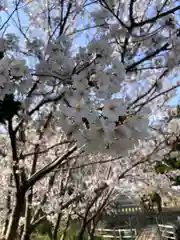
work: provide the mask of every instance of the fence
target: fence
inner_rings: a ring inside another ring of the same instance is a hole
[[[136,215],[138,213],[144,213],[144,210],[139,206],[134,206],[136,205],[130,206],[130,205],[128,206],[124,206],[119,209],[119,214],[122,215]],[[175,214],[180,215],[180,208],[171,208],[163,207],[162,210],[163,213],[167,213],[169,214],[173,213],[173,214],[177,213]],[[151,210],[147,212],[146,213],[146,214],[150,214],[156,212],[156,209],[158,207],[154,207],[154,209],[155,211]]]
[[[135,213],[133,214],[144,211],[141,209],[143,208],[136,206],[138,207],[124,207],[120,209],[119,210],[119,214],[123,214],[124,216],[124,214]]]
[[[176,236],[174,227],[171,225],[164,225],[160,224],[158,225],[162,239],[169,239],[176,240]]]
[[[111,239],[128,240],[135,240],[137,236],[137,232],[136,229],[118,229],[114,230],[110,229],[96,229],[95,234],[96,237],[99,237],[105,239]],[[174,227],[171,225],[165,225],[159,224],[158,226],[161,237],[162,240],[170,240],[168,239],[177,240]]]
[[[95,236],[98,237],[102,237],[104,239],[116,239],[123,240],[127,239],[128,240],[128,239],[132,240],[136,238],[137,234],[136,229],[118,229],[114,230],[110,229],[97,229],[95,232]]]

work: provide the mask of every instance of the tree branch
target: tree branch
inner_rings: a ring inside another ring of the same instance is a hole
[[[44,167],[34,174],[27,180],[26,187],[25,187],[27,191],[31,186],[32,186],[38,181],[42,179],[42,178],[53,170],[57,167],[58,167],[59,164],[61,164],[63,160],[67,159],[71,154],[77,150],[77,146],[75,145],[70,149],[69,150],[69,151],[62,155],[60,158],[56,159],[52,162]]]
[[[159,13],[154,17],[138,23],[139,22],[135,22],[133,26],[134,27],[139,27],[149,23],[153,23],[155,22],[159,19],[169,15],[175,12],[176,11],[180,10],[180,5],[163,13],[159,14]]]
[[[13,173],[15,181],[17,191],[19,191],[20,187],[20,183],[19,174],[18,169],[19,171],[18,162],[17,146],[16,141],[16,134],[13,129],[12,124],[12,119],[8,120],[8,131],[11,143],[12,158],[13,164],[12,163],[13,167]]]

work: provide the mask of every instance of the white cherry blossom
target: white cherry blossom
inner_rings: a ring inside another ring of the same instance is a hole
[[[13,77],[19,77],[26,76],[26,75],[28,72],[29,71],[27,66],[24,65],[26,64],[24,60],[16,61],[18,60],[14,61],[10,64],[10,68],[11,74]]]
[[[22,240],[28,239],[29,227],[28,221],[32,224],[43,217],[33,215],[40,206],[44,212],[44,215],[53,221],[54,227],[59,213],[63,223],[68,220],[69,214],[75,219],[83,223],[92,223],[91,217],[105,210],[112,210],[110,204],[119,198],[123,194],[131,197],[142,192],[149,192],[155,189],[171,192],[173,188],[167,174],[157,175],[154,169],[156,163],[162,163],[171,151],[176,152],[179,138],[179,118],[169,112],[170,102],[178,93],[179,84],[172,83],[177,79],[179,71],[179,36],[178,15],[179,7],[177,0],[162,2],[141,0],[133,1],[63,1],[59,4],[56,0],[48,1],[48,5],[42,1],[34,0],[26,4],[21,1],[14,8],[13,17],[9,9],[7,22],[2,19],[1,30],[4,39],[0,39],[0,114],[1,126],[3,133],[0,137],[0,181],[0,206],[3,210],[0,219],[1,227],[9,225],[3,232],[6,240],[13,240],[21,224],[24,224]],[[14,100],[22,103],[21,108],[11,117],[9,113],[11,106],[7,104],[7,110],[4,99],[7,94],[14,94]],[[24,198],[29,208],[25,216],[23,212]],[[173,177],[178,176],[179,171],[168,172]],[[11,205],[8,210],[7,200],[10,195]],[[96,196],[102,189],[101,198]],[[11,219],[8,224],[4,224],[7,219]],[[94,202],[93,207],[87,209]],[[12,24],[13,28],[6,27]],[[106,199],[106,205],[102,205]]]
[[[109,119],[109,120],[114,121],[118,121],[119,117],[119,116],[123,116],[126,115],[126,110],[124,106],[123,105],[123,101],[122,101],[119,99],[114,99],[110,100],[106,100],[104,103],[103,112],[102,110],[103,115]]]

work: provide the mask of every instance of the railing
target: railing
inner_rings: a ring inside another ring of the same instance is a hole
[[[123,206],[125,207],[121,207],[119,210],[119,214],[122,215],[135,215],[139,213],[144,213],[144,210],[139,206]],[[172,213],[170,212],[180,214],[180,210],[179,206],[178,208],[173,207],[175,208],[171,208],[163,207],[162,209],[162,213]],[[145,213],[150,213],[150,214],[154,212],[155,211],[151,210]],[[156,207],[154,207],[154,210],[156,210]]]
[[[176,240],[175,230],[173,226],[171,225],[164,225],[160,224],[158,225],[162,239],[169,239]]]
[[[95,234],[96,237],[102,237],[104,239],[116,239],[123,240],[127,239],[128,240],[128,239],[132,240],[136,238],[137,236],[137,234],[136,229],[118,229],[114,230],[110,229],[96,229]]]
[[[136,229],[118,229],[114,230],[110,229],[96,229],[95,234],[96,237],[99,237],[105,239],[111,239],[128,240],[135,240],[137,236],[137,232]],[[158,224],[158,226],[161,237],[162,240],[173,239],[171,240],[176,240],[176,236],[174,227],[171,225],[166,225]]]
[[[142,208],[140,207],[124,207],[120,209],[119,208],[120,214],[124,214],[123,215],[125,214],[134,213],[142,212]]]

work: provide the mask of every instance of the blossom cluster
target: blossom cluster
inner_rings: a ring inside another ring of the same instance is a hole
[[[60,1],[48,1],[48,5],[42,1],[33,0],[27,4],[23,1],[19,1],[15,8],[17,12],[18,20],[16,24],[22,36],[20,37],[13,33],[4,33],[0,41],[0,99],[2,103],[7,96],[12,94],[15,101],[19,101],[21,106],[13,117],[0,121],[3,126],[0,141],[1,196],[6,195],[6,202],[0,201],[0,208],[8,208],[1,216],[4,223],[12,209],[19,201],[17,192],[23,188],[22,192],[30,211],[41,208],[42,212],[50,218],[62,213],[63,222],[67,220],[70,213],[72,218],[89,219],[121,195],[138,198],[140,193],[154,190],[172,192],[172,185],[168,175],[155,173],[154,169],[157,163],[163,162],[165,157],[178,155],[177,144],[179,140],[180,127],[179,118],[169,111],[169,102],[177,93],[176,89],[180,86],[176,79],[178,71],[179,58],[176,54],[180,45],[177,13],[178,9],[173,0],[162,4],[158,1],[151,1],[151,9],[145,0],[131,1]],[[19,10],[27,15],[29,26],[21,28]],[[7,240],[12,240],[12,234],[17,224],[10,225]],[[40,217],[32,211],[31,218],[31,223]],[[172,171],[169,175],[177,176],[179,171]],[[81,44],[83,38],[87,40],[86,44]],[[28,220],[23,215],[22,220]]]

